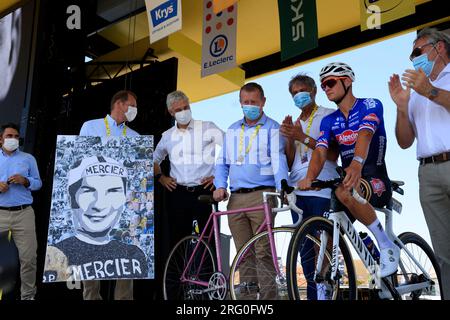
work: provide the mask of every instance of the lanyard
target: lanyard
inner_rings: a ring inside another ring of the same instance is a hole
[[[243,146],[244,142],[244,128],[245,128],[244,124],[242,124],[240,136],[239,149],[238,153],[239,155],[239,162],[243,162],[244,158],[244,155],[242,155]],[[245,151],[245,154],[248,154],[250,150],[254,139],[257,135],[261,126],[262,125],[258,125],[252,135],[251,135],[249,143]]]
[[[104,119],[104,120],[106,128],[106,132],[108,137],[112,134],[111,133],[110,127],[106,116]],[[123,136],[126,136],[127,128],[125,124],[124,123],[123,133],[122,131]]]
[[[313,120],[315,114],[318,109],[317,105],[315,105],[311,114],[309,118],[308,125],[305,133],[306,133],[307,136],[309,136]],[[309,148],[306,144],[304,152],[305,156],[308,151]]]

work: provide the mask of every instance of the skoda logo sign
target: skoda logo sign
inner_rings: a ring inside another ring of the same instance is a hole
[[[218,57],[222,55],[226,50],[228,45],[228,39],[223,35],[218,35],[211,41],[210,48],[210,54],[214,57]]]

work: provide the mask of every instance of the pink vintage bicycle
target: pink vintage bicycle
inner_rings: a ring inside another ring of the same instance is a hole
[[[255,299],[288,299],[286,269],[287,252],[291,238],[296,226],[301,223],[302,211],[295,206],[296,198],[292,188],[283,179],[281,192],[263,192],[263,205],[255,207],[219,212],[216,204],[211,196],[200,196],[199,201],[212,205],[212,211],[207,223],[200,235],[193,235],[185,237],[176,244],[170,253],[165,266],[163,278],[163,292],[165,300],[223,300],[229,298],[234,300]],[[264,211],[265,219],[255,234],[238,252],[231,266],[229,275],[223,274],[219,226],[219,216],[253,212]],[[296,225],[288,225],[274,228],[272,221],[275,213],[290,210],[300,215]],[[268,197],[277,197],[287,200],[288,205],[284,206],[281,201],[281,207],[271,208],[268,203]],[[213,238],[215,251],[211,248]]]

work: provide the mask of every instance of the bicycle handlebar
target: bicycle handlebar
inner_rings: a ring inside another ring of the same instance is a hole
[[[296,196],[294,192],[293,191],[298,189],[296,187],[292,187],[288,185],[286,179],[282,179],[281,182],[281,187],[280,196],[282,204],[285,198],[288,200],[288,208],[275,208],[271,210],[274,212],[278,212],[285,211],[290,209],[297,214],[298,218],[297,223],[292,225],[286,226],[287,227],[295,227],[299,224],[300,224],[303,218],[303,211],[299,208],[296,205]]]
[[[334,190],[342,183],[345,178],[346,173],[342,167],[337,167],[336,170],[339,175],[339,177],[334,179],[328,180],[322,181],[324,180],[316,180],[311,183],[311,188],[318,189],[324,189],[329,188],[333,190]],[[354,189],[352,191],[352,195],[355,200],[361,204],[365,204],[368,202],[364,198],[360,196],[358,192]]]

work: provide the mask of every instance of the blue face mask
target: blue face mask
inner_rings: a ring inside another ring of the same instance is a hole
[[[302,109],[306,106],[312,103],[311,95],[310,92],[299,92],[293,97],[295,105],[300,109]]]
[[[426,53],[423,54],[417,57],[412,60],[415,70],[418,71],[420,67],[421,68],[427,76],[428,77],[429,77],[433,69],[435,61],[430,61],[428,58],[428,54]]]
[[[245,117],[253,121],[259,118],[260,114],[260,108],[259,106],[247,105],[243,105],[242,107]]]

